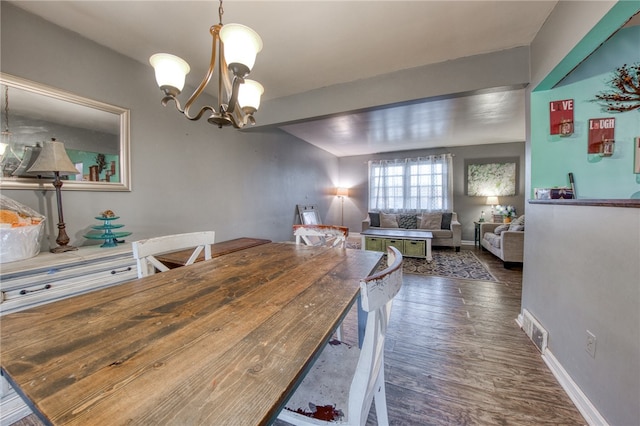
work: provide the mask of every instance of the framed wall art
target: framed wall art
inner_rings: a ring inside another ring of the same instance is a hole
[[[550,102],[550,135],[570,136],[573,132],[574,114],[574,99],[567,99]]]
[[[501,158],[470,160],[465,160],[465,181],[466,183],[465,194],[469,196],[516,196],[518,191],[519,161],[518,156],[510,158]]]
[[[321,224],[321,222],[317,206],[315,205],[297,205],[297,207],[301,223],[308,225],[316,225]]]

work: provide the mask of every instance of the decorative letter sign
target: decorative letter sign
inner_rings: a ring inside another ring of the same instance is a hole
[[[554,101],[550,102],[550,135],[556,135],[567,136],[573,134],[574,110],[574,103],[573,99]]]
[[[601,118],[597,119],[589,119],[588,154],[599,154],[604,152],[605,141],[614,141],[615,118]]]

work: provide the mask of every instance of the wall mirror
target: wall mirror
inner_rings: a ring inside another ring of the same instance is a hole
[[[126,191],[130,191],[129,129],[130,110],[86,98],[38,83],[0,72],[0,98],[2,115],[0,123],[2,129],[0,173],[0,189],[51,189],[50,179],[33,176],[26,171],[29,158],[33,155],[32,163],[44,141],[55,139],[63,143],[69,157],[79,172],[65,177],[63,190]]]

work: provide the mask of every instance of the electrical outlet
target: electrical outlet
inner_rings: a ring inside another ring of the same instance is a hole
[[[588,330],[587,331],[587,336],[586,347],[585,349],[588,354],[593,358],[595,358],[596,346],[596,337],[593,333]]]

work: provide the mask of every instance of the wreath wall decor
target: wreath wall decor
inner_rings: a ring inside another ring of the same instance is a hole
[[[596,95],[596,99],[603,101],[606,105],[606,110],[613,112],[625,112],[640,108],[640,62],[632,65],[625,64],[615,70],[614,75],[610,83],[614,89]]]

